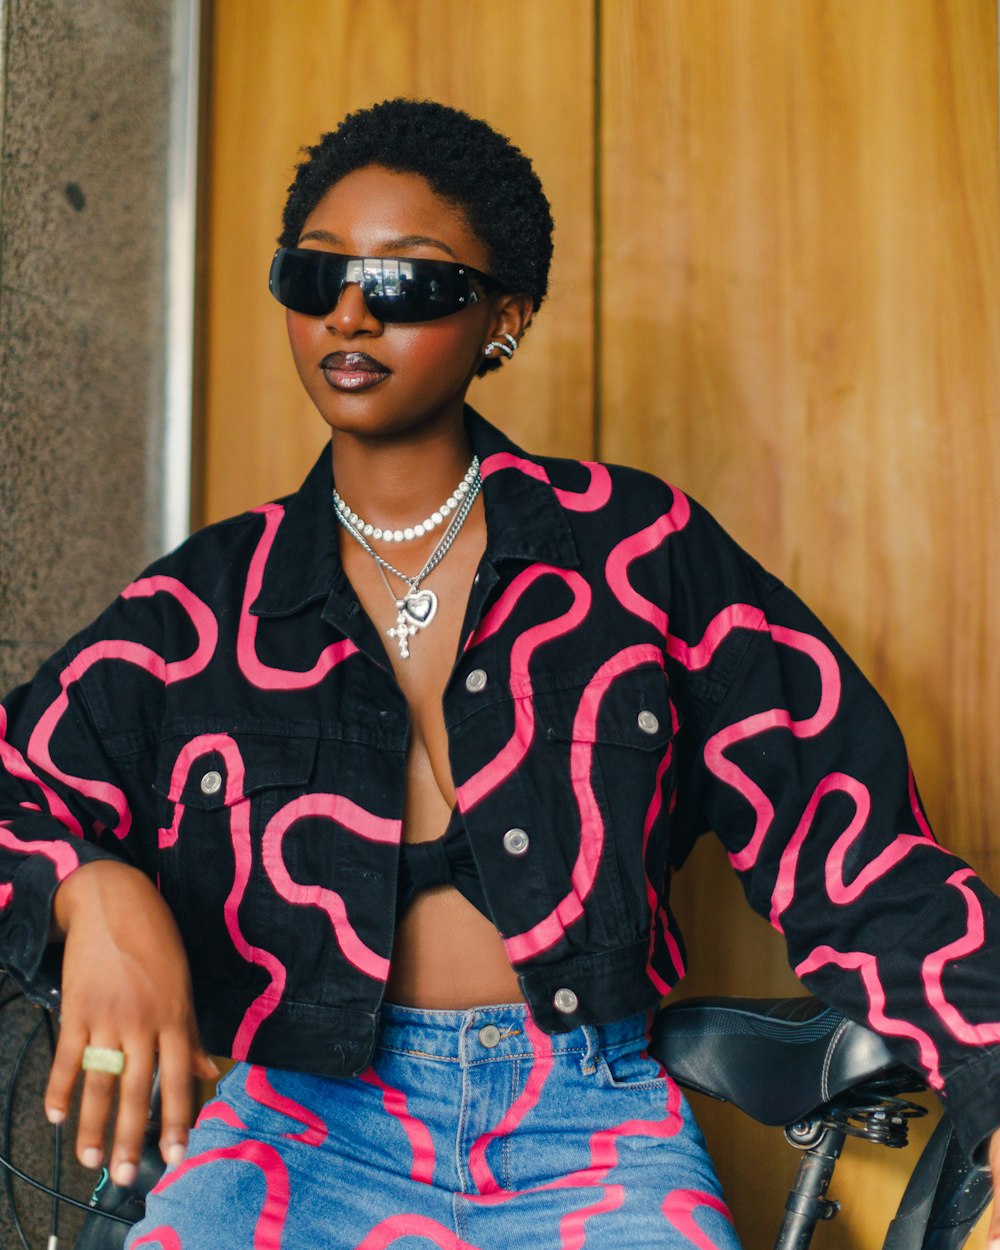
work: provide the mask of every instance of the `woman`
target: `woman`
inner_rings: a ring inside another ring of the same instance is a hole
[[[528,160],[484,124],[438,104],[392,101],[352,115],[308,153],[291,187],[270,289],[284,304],[297,373],[331,431],[331,444],[296,495],[204,531],[155,566],[6,704],[0,870],[4,962],[39,1000],[56,991],[62,942],[62,1031],[45,1102],[50,1120],[64,1118],[79,1070],[86,1069],[78,1144],[83,1163],[99,1165],[116,1080],[121,1088],[109,1168],[120,1184],[133,1179],[155,1056],[161,1071],[166,1173],[129,1245],[386,1247],[407,1236],[438,1247],[736,1247],[735,1237],[691,1113],[673,1081],[644,1052],[652,1010],[683,973],[683,949],[667,905],[671,873],[706,827],[719,831],[752,903],[786,933],[793,966],[817,993],[884,1031],[943,1094],[970,1151],[1000,1123],[987,1089],[994,1076],[990,937],[1000,922],[997,900],[930,837],[891,717],[866,682],[806,609],[682,494],[640,471],[531,457],[464,406],[473,377],[512,359],[546,291],[552,222]],[[215,1072],[204,1048],[240,1060],[187,1138],[190,1076]]]

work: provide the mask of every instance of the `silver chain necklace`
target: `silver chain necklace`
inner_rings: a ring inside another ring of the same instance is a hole
[[[438,607],[438,596],[432,591],[421,587],[421,583],[443,559],[452,545],[469,514],[482,486],[478,457],[474,457],[470,469],[472,479],[449,526],[420,571],[412,577],[400,571],[375,551],[361,530],[352,523],[350,516],[334,505],[334,515],[345,530],[375,561],[383,581],[397,611],[396,625],[385,632],[397,641],[402,660],[410,657],[409,639],[432,622]],[[408,591],[400,598],[394,593],[387,577],[387,572],[392,574],[406,585]]]

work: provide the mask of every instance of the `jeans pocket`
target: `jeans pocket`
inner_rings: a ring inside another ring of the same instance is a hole
[[[647,1042],[643,1037],[627,1047],[614,1048],[600,1054],[597,1067],[599,1083],[610,1088],[633,1090],[665,1089],[669,1079],[663,1066],[646,1052]]]

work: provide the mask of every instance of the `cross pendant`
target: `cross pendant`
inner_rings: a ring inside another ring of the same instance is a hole
[[[417,632],[417,627],[408,620],[405,614],[401,609],[398,614],[396,626],[387,630],[388,636],[397,639],[401,658],[405,659],[410,657],[409,638]]]

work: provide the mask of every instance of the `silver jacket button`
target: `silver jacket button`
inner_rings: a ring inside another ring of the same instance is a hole
[[[487,1048],[493,1048],[501,1041],[501,1034],[500,1029],[495,1025],[489,1024],[482,1027],[479,1032],[479,1040],[482,1045]]]
[[[655,714],[647,710],[643,710],[638,715],[637,721],[639,727],[644,733],[652,735],[658,731],[659,727],[659,720]]]
[[[556,1010],[563,1014],[571,1014],[576,1011],[579,1005],[579,1001],[577,995],[569,988],[564,987],[557,990],[553,998],[553,1004]]]
[[[208,795],[214,795],[221,789],[222,783],[222,778],[221,773],[215,770],[210,770],[203,775],[200,784],[200,788],[203,794]]]
[[[503,836],[503,846],[506,852],[513,856],[520,856],[525,854],[528,849],[530,842],[529,835],[521,828],[511,828]]]
[[[481,669],[474,669],[467,675],[465,683],[467,690],[472,693],[477,693],[484,689],[487,683],[487,673]]]

